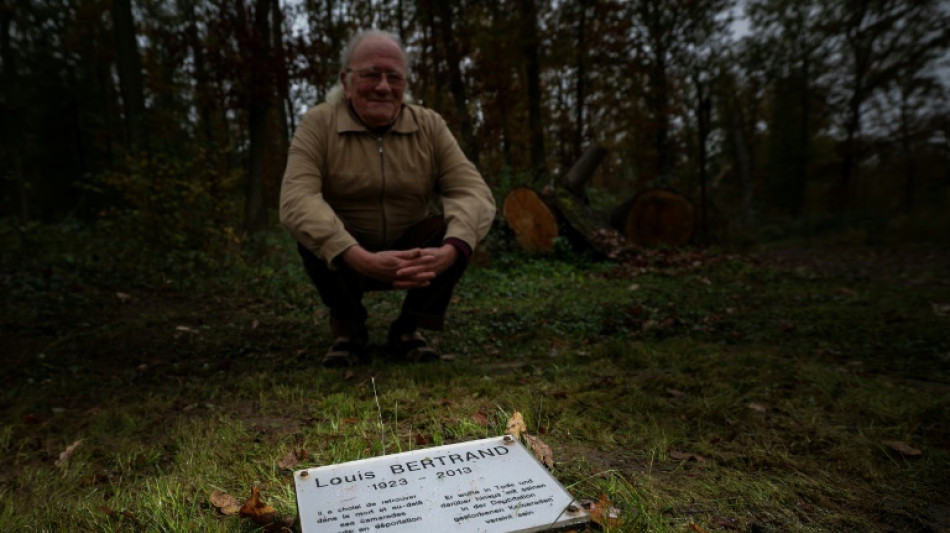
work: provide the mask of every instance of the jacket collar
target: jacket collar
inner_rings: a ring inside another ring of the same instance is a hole
[[[347,99],[343,99],[340,103],[336,104],[337,133],[358,132],[371,132],[371,130],[364,124],[359,119],[353,111]],[[400,111],[395,122],[387,131],[403,134],[410,134],[418,131],[419,127],[413,111],[405,102],[401,107]]]

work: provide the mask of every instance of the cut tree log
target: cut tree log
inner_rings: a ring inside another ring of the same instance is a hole
[[[597,144],[590,146],[576,163],[572,167],[565,176],[564,181],[564,188],[577,197],[583,199],[587,204],[587,197],[585,191],[586,185],[601,162],[607,153],[607,149]]]
[[[692,202],[680,193],[666,189],[649,189],[640,192],[613,210],[610,217],[611,225],[618,230],[630,242],[638,246],[653,247],[661,245],[678,246],[689,244],[694,235],[696,223],[696,210]]]
[[[609,257],[615,251],[613,246],[606,245],[603,235],[607,233],[616,233],[615,229],[610,226],[608,220],[581,199],[565,188],[556,187],[553,194],[553,199],[558,211],[565,220],[573,232],[582,239],[591,248]]]
[[[593,237],[595,231],[612,231],[607,220],[588,205],[584,188],[606,153],[606,149],[598,145],[591,145],[559,183],[544,187],[542,193],[528,186],[516,187],[506,196],[502,211],[520,246],[526,250],[547,252],[552,251],[557,237],[563,235],[573,242],[581,240],[594,249],[606,253]]]
[[[532,188],[525,186],[515,187],[506,197],[503,206],[502,212],[509,226],[513,231],[520,246],[525,250],[532,251],[548,252],[553,250],[555,241],[559,234],[557,215],[539,193]]]

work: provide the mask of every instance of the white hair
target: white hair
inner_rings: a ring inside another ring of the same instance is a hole
[[[341,70],[345,70],[349,68],[353,54],[360,43],[367,38],[374,37],[386,38],[396,44],[401,54],[408,76],[409,62],[408,55],[404,46],[400,38],[396,35],[390,32],[376,29],[370,29],[359,32],[352,36],[344,48],[341,53]]]

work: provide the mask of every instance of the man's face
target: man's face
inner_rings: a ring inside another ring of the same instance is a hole
[[[368,37],[359,43],[354,51],[348,71],[344,71],[340,74],[346,97],[351,100],[354,110],[363,122],[372,129],[393,124],[402,104],[406,82],[406,65],[402,54],[397,44],[384,37]]]

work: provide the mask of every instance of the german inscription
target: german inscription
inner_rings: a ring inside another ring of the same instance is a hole
[[[496,532],[524,533],[556,530],[587,522],[590,518],[579,505],[572,505],[573,498],[521,443],[510,437],[498,437],[431,448],[297,471],[294,476],[302,533],[404,533],[424,531],[455,532]]]

